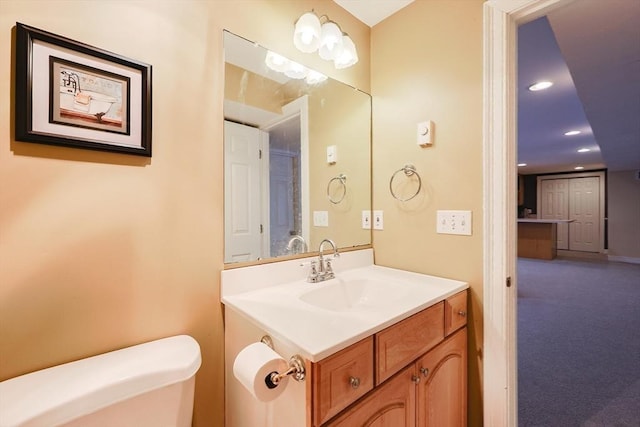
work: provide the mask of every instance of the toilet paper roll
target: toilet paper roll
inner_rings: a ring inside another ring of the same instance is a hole
[[[275,399],[285,390],[289,377],[284,377],[275,388],[270,388],[267,384],[266,380],[272,372],[285,372],[288,368],[288,363],[277,353],[269,347],[261,342],[256,342],[242,349],[235,359],[233,367],[234,375],[247,390],[257,399],[263,402],[267,402]]]

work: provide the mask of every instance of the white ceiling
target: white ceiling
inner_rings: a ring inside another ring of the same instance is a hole
[[[415,0],[332,0],[336,3],[349,12],[361,21],[371,27],[413,2]]]
[[[571,171],[578,165],[586,169],[635,170],[640,168],[640,24],[640,0],[577,0],[553,11],[547,17],[521,26],[519,33],[519,108],[518,161],[528,163],[518,171],[524,174]],[[367,25],[373,26],[412,2],[406,0],[333,0]],[[554,80],[554,87],[544,92],[531,93],[526,88],[529,84],[544,78]],[[583,133],[571,138],[564,136],[564,131],[579,128]],[[589,153],[577,153],[578,148],[591,148]]]

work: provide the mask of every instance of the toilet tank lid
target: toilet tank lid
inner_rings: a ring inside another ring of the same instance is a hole
[[[118,350],[34,372],[0,382],[0,427],[29,426],[49,426],[70,421],[81,416],[92,413],[102,408],[147,392],[191,378],[200,367],[201,359],[199,344],[191,336],[181,335],[162,339]]]

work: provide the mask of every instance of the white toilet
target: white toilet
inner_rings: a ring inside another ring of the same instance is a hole
[[[192,418],[195,375],[201,364],[200,347],[191,336],[181,335],[142,344],[38,371],[0,382],[0,427],[190,427]]]

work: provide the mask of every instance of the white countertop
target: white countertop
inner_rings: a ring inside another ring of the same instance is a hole
[[[318,283],[308,283],[300,270],[300,260],[296,260],[299,279],[254,289],[248,289],[247,280],[254,281],[261,276],[267,281],[274,281],[267,264],[263,270],[254,266],[249,276],[240,271],[223,277],[222,301],[227,308],[235,311],[273,336],[290,343],[299,350],[301,356],[311,361],[316,362],[352,344],[451,296],[467,288],[468,284],[464,282],[372,265],[357,266],[353,268],[335,268],[337,278]],[[321,308],[303,301],[299,298],[309,292],[324,287],[349,284],[364,279],[391,285],[389,295],[384,296],[385,303],[370,309],[336,310]],[[234,279],[238,279],[237,286],[242,287],[244,292],[232,292]],[[337,266],[343,261],[339,260],[333,264]]]

